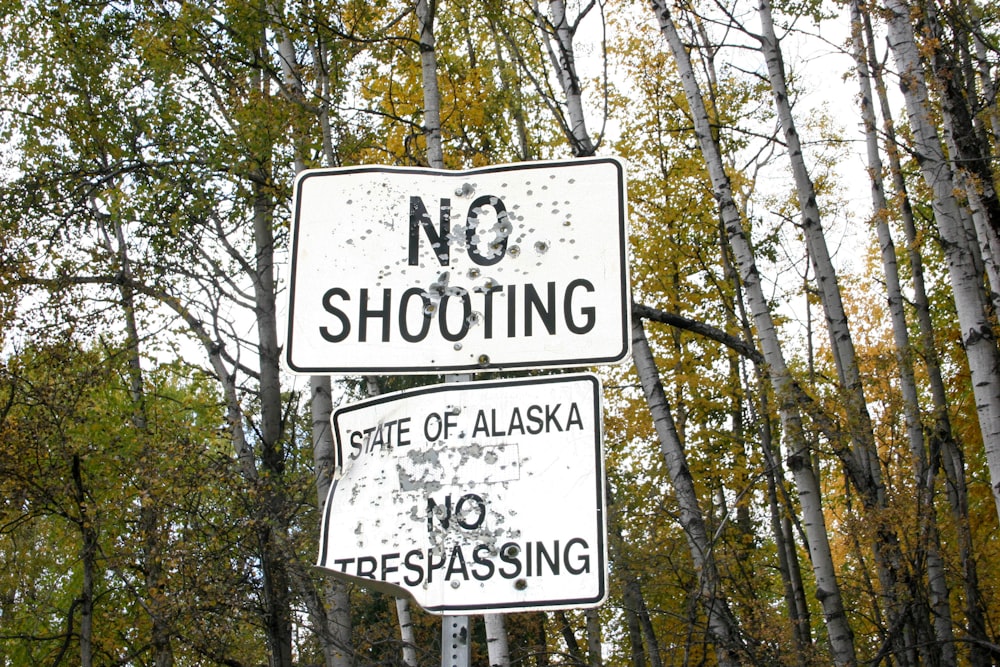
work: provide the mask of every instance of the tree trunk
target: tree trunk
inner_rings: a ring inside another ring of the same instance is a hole
[[[396,598],[395,603],[402,647],[402,659],[404,667],[417,667],[416,643],[415,638],[409,600],[405,598]]]
[[[601,624],[597,609],[593,607],[584,610],[584,614],[586,621],[586,633],[588,649],[588,663],[589,667],[602,667],[603,663],[601,632]]]
[[[608,545],[622,584],[623,607],[631,651],[631,664],[635,667],[645,667],[647,655],[650,667],[664,667],[659,646],[642,591],[642,585],[624,551],[626,544],[622,534],[618,512],[609,489],[608,511],[609,535]]]
[[[352,663],[352,628],[347,585],[338,579],[328,578],[318,586],[304,573],[296,571],[292,579],[304,601],[315,633],[322,648],[326,667],[349,667]],[[312,428],[312,446],[316,480],[318,516],[322,519],[330,485],[338,462],[335,455],[331,421],[332,407],[331,380],[329,376],[310,376]],[[304,104],[305,99],[295,47],[278,6],[268,2],[267,11],[278,35],[278,53],[282,78],[287,89],[295,101]],[[322,100],[317,111],[317,118],[322,136],[323,157],[328,166],[335,166],[328,102],[329,84],[322,48],[311,45],[316,77]],[[305,170],[300,143],[296,141],[294,159],[295,173]]]
[[[147,471],[138,471],[137,480],[141,492],[138,524],[141,543],[141,558],[145,588],[148,598],[144,606],[150,615],[151,629],[150,639],[155,667],[171,667],[174,663],[165,592],[164,570],[162,557],[165,543],[158,504],[160,500]],[[149,450],[149,431],[136,311],[132,269],[123,228],[118,220],[113,223],[114,245],[106,228],[104,232],[106,249],[118,257],[118,269],[123,278],[118,287],[123,312],[128,353],[129,388],[132,405],[132,423],[137,435],[143,442],[141,458],[152,458]]]
[[[922,175],[933,196],[932,204],[940,239],[943,245],[964,345],[970,368],[972,384],[997,514],[1000,518],[1000,352],[992,326],[989,304],[985,296],[980,276],[974,270],[973,252],[969,248],[975,246],[977,239],[969,237],[962,223],[962,213],[954,194],[956,188],[950,166],[944,155],[937,129],[931,120],[928,93],[910,19],[910,7],[901,0],[887,0],[889,42],[900,76],[900,85],[905,101],[915,149]]]
[[[434,27],[437,0],[416,0],[416,11],[418,25],[424,111],[427,161],[431,167],[441,169],[445,168],[440,116],[440,96],[438,82]],[[507,648],[506,629],[501,615],[491,614],[485,618],[490,665],[509,663],[509,654]],[[458,375],[450,375],[448,381],[464,381],[472,376]],[[415,646],[411,628],[409,634],[409,642]],[[400,621],[401,632],[406,633],[402,620],[402,615]],[[397,601],[397,608],[406,601]],[[369,377],[369,385],[374,384]]]
[[[810,615],[790,516],[794,513],[785,488],[785,475],[779,450],[774,441],[767,390],[767,378],[760,361],[753,359],[757,389],[747,388],[758,417],[761,449],[766,465],[767,494],[772,534],[776,546],[787,611],[791,625],[797,659],[800,664],[806,664],[808,650],[812,643]],[[721,258],[724,274],[734,287],[735,297],[730,307],[733,330],[741,331],[745,341],[753,341],[753,334],[745,308],[743,295],[738,273],[732,263],[724,225],[719,226]]]
[[[78,516],[77,520],[81,535],[81,552],[82,580],[79,601],[81,618],[79,636],[80,659],[81,667],[93,667],[93,627],[95,604],[95,582],[97,570],[98,538],[97,530],[87,502],[88,492],[86,488],[81,467],[81,456],[74,453],[71,465],[74,495]]]
[[[574,156],[579,157],[592,156],[596,150],[586,124],[582,96],[582,87],[576,68],[576,61],[574,45],[575,27],[567,18],[565,0],[550,0],[548,4],[551,20],[546,19],[540,8],[539,3],[535,0],[533,7],[535,17],[549,56],[550,63],[559,82],[565,98],[567,118],[564,122],[563,131],[570,143]]]
[[[769,0],[761,0],[758,6],[763,33],[759,44],[766,61],[776,110],[786,144],[798,195],[803,231],[816,276],[816,283],[826,317],[830,343],[844,400],[851,447],[847,449],[838,447],[837,452],[862,500],[865,514],[876,528],[874,547],[884,609],[891,627],[901,629],[891,635],[897,660],[904,664],[916,664],[912,623],[908,622],[908,601],[899,600],[900,585],[903,579],[901,550],[895,528],[883,520],[883,510],[887,508],[887,500],[874,440],[874,436],[852,338],[843,305],[837,278],[825,239],[814,186],[805,163],[788,96],[782,55],[774,28]]]
[[[984,647],[988,642],[976,561],[972,557],[973,549],[970,526],[963,455],[953,435],[949,416],[948,397],[937,353],[928,297],[926,292],[919,238],[903,174],[891,109],[879,59],[874,49],[875,38],[868,11],[862,14],[868,50],[868,60],[883,119],[883,130],[893,186],[898,202],[895,207],[900,213],[906,240],[913,292],[913,301],[919,333],[920,357],[924,362],[930,387],[930,397],[932,401],[932,424],[929,432],[932,467],[938,459],[945,473],[945,484],[958,541],[958,551],[962,569],[961,579],[965,596],[965,616],[969,635],[975,639],[970,645],[970,662],[975,667],[983,667],[990,663],[988,652]]]
[[[285,501],[283,484],[284,464],[282,413],[283,400],[281,395],[274,273],[274,240],[272,226],[272,205],[264,190],[268,174],[260,172],[255,183],[253,226],[255,246],[254,295],[258,340],[260,423],[259,427],[261,468],[264,474],[261,479],[261,515],[256,527],[260,550],[264,589],[265,629],[274,667],[292,667],[292,623],[290,587],[291,582],[281,533],[285,530]]]
[[[994,184],[996,176],[991,166],[989,143],[985,135],[977,126],[976,113],[970,106],[969,99],[977,100],[972,74],[957,59],[964,50],[969,28],[972,16],[964,16],[951,22],[952,36],[946,35],[939,19],[939,10],[934,4],[923,0],[922,4],[924,20],[922,27],[928,32],[933,47],[930,53],[930,63],[941,107],[943,124],[947,132],[954,173],[965,186],[971,207],[981,213],[983,226],[980,238],[983,247],[988,249],[996,271],[1000,253],[1000,201]],[[950,36],[959,43],[957,49],[943,48]],[[994,283],[994,292],[999,289]]]
[[[331,420],[332,406],[331,381],[329,376],[310,376],[313,458],[315,467],[318,517],[323,517],[331,483],[335,473],[335,466],[339,463],[336,459]],[[322,644],[326,667],[349,667],[353,664],[352,653],[352,627],[347,586],[342,581],[328,577],[323,586],[325,608],[315,614],[314,622]]]
[[[988,48],[983,38],[983,9],[971,3],[968,7],[970,13],[971,33],[974,46],[976,69],[983,99],[990,100],[997,100],[997,91],[988,54]],[[986,134],[993,139],[986,142],[988,154],[995,155],[997,138],[1000,137],[1000,115],[995,104],[989,106],[988,112],[988,125]]]
[[[484,619],[489,663],[489,667],[511,667],[507,631],[505,625],[505,618],[503,614],[485,614]]]
[[[776,111],[785,141],[796,187],[802,219],[802,228],[816,275],[815,279],[826,316],[831,347],[841,386],[848,403],[845,410],[850,421],[850,437],[854,444],[853,451],[842,456],[855,485],[873,507],[884,504],[884,491],[872,433],[872,429],[852,339],[842,301],[836,273],[826,243],[814,187],[806,166],[789,101],[781,51],[774,29],[769,0],[761,0],[758,6],[763,32],[760,40],[761,50],[766,62]]]
[[[766,409],[760,409],[762,450],[767,464],[767,494],[772,535],[775,543],[783,586],[786,607],[791,625],[795,652],[798,664],[803,665],[808,664],[807,654],[812,642],[810,626],[810,615],[796,549],[796,545],[789,515],[792,510],[789,503],[783,502],[779,494],[779,487],[783,492],[784,478],[784,467],[779,453],[775,451]]]
[[[856,0],[851,5],[851,29],[854,55],[861,92],[861,108],[868,154],[868,170],[872,181],[873,215],[880,244],[887,294],[887,301],[891,319],[907,435],[912,458],[917,507],[917,519],[920,523],[921,547],[924,552],[936,644],[924,650],[937,653],[930,662],[936,665],[939,660],[946,665],[955,664],[955,647],[950,603],[933,501],[933,470],[928,459],[917,389],[912,360],[913,356],[904,309],[904,302],[896,260],[896,251],[887,220],[888,205],[882,180],[883,166],[880,155],[869,72],[864,45],[860,8]]]
[[[440,114],[440,97],[438,85],[436,52],[435,47],[434,22],[437,4],[437,0],[416,0],[416,12],[418,23],[420,59],[422,72],[424,127],[427,159],[429,166],[440,169],[444,167]]]
[[[662,457],[669,473],[679,507],[679,522],[683,529],[698,579],[697,599],[706,614],[709,631],[716,648],[719,665],[736,667],[747,656],[738,625],[721,590],[721,583],[703,516],[683,449],[677,435],[670,410],[640,318],[634,316],[632,326],[633,359],[654,424],[658,438]]]
[[[560,633],[566,646],[566,650],[571,659],[571,663],[580,667],[586,667],[587,663],[586,659],[579,645],[573,628],[570,623],[568,618],[564,610],[559,610],[555,613],[559,623]],[[539,642],[540,647],[539,654],[541,654],[544,647],[543,643]],[[544,624],[541,626],[544,631]]]
[[[775,327],[749,242],[742,227],[741,217],[733,199],[731,188],[701,93],[688,52],[677,31],[668,8],[663,0],[653,0],[653,10],[676,62],[695,127],[695,132],[710,175],[728,240],[738,267],[771,381],[779,402],[778,408],[789,453],[789,464],[795,479],[802,511],[802,523],[806,530],[818,597],[822,605],[834,663],[840,665],[855,665],[856,661],[853,634],[848,624],[832,558],[818,483],[808,462],[810,448],[804,436],[793,383],[783,356]]]
[[[976,130],[973,115],[964,97],[967,93],[962,81],[962,69],[956,61],[955,56],[940,47],[949,38],[943,34],[937,10],[932,3],[923,2],[923,26],[930,38],[940,44],[929,49],[929,60],[934,76],[932,80],[940,105],[943,136],[955,180],[965,196],[967,208],[963,210],[978,242],[978,255],[987,279],[988,290],[995,312],[1000,309],[1000,206],[993,183],[994,179],[987,155],[988,143],[983,135]]]
[[[646,644],[650,667],[663,667],[663,661],[659,642],[656,635],[651,616],[640,587],[636,586],[636,590],[638,594],[636,598],[638,605],[637,611],[642,632]]]
[[[627,634],[629,639],[630,653],[630,660],[632,667],[646,667],[646,653],[644,648],[643,635],[640,620],[640,608],[641,592],[637,578],[630,574],[623,576],[622,606],[625,617]]]

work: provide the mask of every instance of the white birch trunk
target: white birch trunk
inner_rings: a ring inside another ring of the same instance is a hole
[[[438,85],[434,29],[434,24],[437,0],[416,0],[416,12],[418,23],[420,59],[421,63],[424,109],[424,130],[426,134],[426,148],[428,164],[434,168],[444,168],[440,113],[440,97]]]
[[[967,208],[960,208],[967,235],[978,240],[978,248],[970,247],[978,272],[986,274],[986,282],[994,310],[1000,312],[1000,249],[1000,238],[991,231],[988,213],[975,178],[953,160],[955,181],[967,199]],[[951,117],[946,107],[941,113],[943,136],[949,156],[961,156],[960,149],[955,137],[956,131]]]
[[[422,84],[426,139],[426,151],[429,167],[444,169],[443,144],[440,121],[440,96],[438,83],[434,28],[437,0],[416,0],[416,13],[418,21],[419,44],[422,74]],[[405,620],[409,619],[408,602],[397,600],[401,634],[404,646],[404,663],[408,660],[405,651],[407,646],[415,647],[415,636],[412,630],[412,623],[404,623],[403,606],[405,604]],[[506,632],[501,617],[499,625],[495,618],[488,622],[488,631]],[[471,375],[449,375],[446,381],[464,381],[471,380]],[[415,652],[411,655],[415,666],[416,657]],[[369,377],[369,387],[374,383]],[[506,635],[501,641],[506,645]],[[448,622],[447,616],[443,622]]]
[[[997,513],[1000,517],[1000,356],[980,276],[971,269],[974,265],[970,249],[978,241],[965,233],[960,209],[954,194],[956,186],[935,125],[931,122],[928,95],[910,19],[910,7],[901,0],[886,0],[890,46],[898,69],[916,153],[925,182],[934,195],[932,203],[940,239],[943,245],[964,345],[970,368],[972,384]]]
[[[412,617],[410,607],[410,601],[405,598],[396,598],[395,602],[402,646],[402,658],[404,667],[417,667],[417,659],[416,646],[414,642],[414,635]]]
[[[874,552],[881,588],[881,599],[891,627],[899,627],[903,631],[890,634],[900,660],[911,663],[915,661],[911,648],[914,642],[907,619],[906,606],[900,601],[898,593],[902,560],[894,527],[879,521],[879,511],[887,506],[887,500],[874,440],[874,435],[852,338],[842,300],[837,277],[826,242],[814,186],[806,166],[789,99],[782,55],[774,26],[769,0],[759,0],[758,9],[762,30],[760,44],[766,63],[776,111],[785,141],[798,197],[803,232],[815,273],[815,281],[824,311],[831,348],[845,402],[850,448],[838,448],[837,453],[853,483],[861,495],[865,513],[878,523],[874,538]]]
[[[551,30],[547,29],[543,15],[536,0],[533,6],[537,23],[546,46],[550,61],[565,96],[568,126],[566,129],[575,157],[582,157],[594,155],[595,147],[586,125],[582,95],[582,86],[577,72],[574,45],[575,28],[567,18],[565,0],[550,0],[548,4],[551,17]]]
[[[679,509],[679,522],[684,531],[699,582],[698,601],[704,609],[720,665],[736,667],[740,662],[742,643],[735,618],[719,588],[721,583],[714,559],[712,547],[684,452],[680,442],[652,354],[647,341],[641,318],[634,316],[632,324],[633,359],[654,424],[660,445],[661,454],[670,476]]]
[[[886,282],[887,300],[891,319],[906,429],[911,453],[918,507],[917,514],[921,527],[923,546],[926,550],[926,566],[930,601],[937,644],[942,664],[954,664],[956,657],[949,593],[939,546],[939,536],[933,504],[933,469],[929,463],[912,360],[913,352],[910,342],[896,257],[896,251],[887,220],[888,207],[882,178],[883,166],[880,154],[870,75],[865,54],[862,24],[858,0],[851,3],[852,54],[855,60],[861,94],[861,109],[865,133],[869,172],[872,184],[873,216],[879,240]]]
[[[772,533],[778,557],[789,618],[792,625],[796,653],[802,664],[812,641],[812,636],[809,607],[803,583],[801,567],[796,549],[796,543],[789,513],[782,507],[791,507],[786,488],[784,465],[774,439],[770,419],[765,417],[758,418],[761,450],[767,465],[766,473]],[[732,328],[743,332],[744,340],[753,341],[754,337],[746,311],[745,300],[738,272],[732,263],[731,250],[727,241],[724,225],[720,225],[719,229],[722,264],[725,278],[734,285],[734,295],[731,306]],[[749,395],[756,404],[757,415],[770,415],[766,373],[762,363],[754,360],[754,371],[757,381],[757,389],[748,388]],[[713,86],[716,80],[713,62],[707,63],[709,85]],[[703,40],[708,40],[703,30],[698,32]],[[779,492],[783,501],[779,504]]]
[[[969,62],[957,56],[950,47],[944,46],[952,36],[946,34],[940,19],[941,12],[936,3],[922,0],[921,30],[926,33],[928,43],[935,44],[928,51],[933,74],[932,78],[949,157],[955,179],[964,189],[976,235],[980,242],[982,258],[989,278],[990,294],[996,309],[1000,303],[1000,284],[996,281],[1000,271],[1000,205],[994,181],[997,173],[989,166],[990,149],[984,133],[980,132],[982,121],[974,116],[973,106],[978,106],[979,102],[970,102],[969,97],[977,94],[969,88],[973,85],[974,74]],[[967,28],[956,23],[957,39],[967,39]]]
[[[310,579],[296,572],[294,579],[306,606],[314,630],[317,634],[327,667],[349,667],[352,661],[349,598],[344,582],[330,578],[314,589]],[[322,519],[336,462],[330,419],[332,411],[331,380],[329,376],[310,376],[313,458],[315,467],[318,516]],[[267,8],[278,34],[278,52],[283,82],[289,94],[301,103],[305,102],[294,45],[284,26],[282,15],[274,4],[269,4]],[[319,114],[318,118],[323,136],[324,155],[327,163],[332,166],[333,158],[332,144],[327,141],[330,132],[328,115]],[[293,157],[296,174],[306,168],[298,146]],[[328,88],[324,85],[322,91],[326,94]],[[317,70],[324,69],[316,63]]]
[[[940,450],[941,465],[946,477],[945,487],[958,540],[958,549],[962,570],[960,579],[965,593],[964,608],[967,632],[974,639],[970,643],[970,664],[979,667],[991,664],[985,646],[989,643],[978,581],[978,568],[974,558],[970,527],[963,456],[953,436],[948,407],[948,396],[935,346],[934,330],[925,284],[920,245],[899,158],[898,144],[886,87],[881,73],[882,67],[874,46],[875,39],[869,14],[862,13],[870,65],[883,119],[884,145],[888,156],[894,191],[900,200],[898,206],[905,235],[913,290],[913,300],[920,338],[920,356],[924,361],[929,384],[933,415],[930,435],[932,447]]]
[[[818,484],[808,462],[809,448],[802,431],[801,417],[795,402],[792,379],[788,371],[751,248],[742,226],[741,216],[733,198],[730,184],[718,146],[714,139],[706,107],[687,51],[676,29],[665,0],[653,0],[653,8],[661,30],[675,59],[695,126],[695,132],[708,169],[728,239],[737,263],[772,384],[779,401],[779,413],[790,452],[789,464],[794,476],[801,506],[802,524],[806,532],[818,597],[822,607],[833,659],[836,665],[856,665],[856,658],[853,635],[847,620],[832,558]]]
[[[489,663],[489,667],[511,667],[508,639],[505,623],[505,618],[503,614],[485,614],[484,619]]]
[[[761,0],[758,6],[762,29],[761,50],[765,58],[776,111],[786,144],[800,207],[803,231],[816,276],[815,280],[825,313],[831,347],[840,382],[848,402],[846,413],[851,421],[850,436],[854,445],[846,463],[858,489],[865,496],[868,507],[884,505],[885,499],[878,459],[875,450],[873,432],[851,334],[842,301],[837,277],[826,242],[814,186],[805,163],[789,100],[782,56],[773,23],[769,0]]]
[[[976,60],[976,67],[983,98],[987,100],[997,100],[997,91],[986,43],[983,40],[982,35],[983,9],[973,4],[967,6],[971,16],[972,25],[971,32],[973,37]],[[1000,136],[1000,115],[995,104],[989,106],[988,112],[989,132],[995,141],[988,148],[988,153],[992,155],[996,154],[995,140]]]
[[[331,421],[332,406],[332,389],[330,376],[311,376],[313,432],[313,451],[316,474],[319,515],[323,515],[335,469],[340,462],[336,460]],[[337,579],[330,578],[325,582],[324,593],[326,619],[323,625],[325,633],[322,643],[326,667],[350,667],[353,663],[353,624],[351,619],[349,590],[345,583]],[[323,155],[328,166],[335,166],[335,161],[329,112],[329,98],[330,88],[324,54],[321,48],[312,48],[322,98],[319,105],[318,116],[322,137]],[[304,167],[301,156],[296,155],[296,172],[301,171]]]

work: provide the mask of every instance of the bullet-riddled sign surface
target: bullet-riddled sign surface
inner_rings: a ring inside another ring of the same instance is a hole
[[[462,171],[383,167],[361,167],[305,171],[296,180],[286,358],[288,369],[300,373],[427,373],[483,369],[588,366],[625,361],[630,351],[624,171],[621,163],[609,157],[558,162],[532,162]]]
[[[599,379],[589,374],[568,374],[537,378],[437,385],[367,400],[336,410],[332,418],[341,469],[327,499],[318,565],[342,577],[357,578],[368,585],[411,596],[426,610],[436,613],[478,613],[597,606],[607,592],[605,507]]]

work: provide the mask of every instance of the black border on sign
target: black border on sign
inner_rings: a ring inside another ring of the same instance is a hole
[[[294,193],[294,207],[291,231],[289,292],[285,349],[283,357],[287,368],[291,373],[312,375],[321,374],[438,374],[452,372],[478,372],[591,366],[622,363],[629,358],[631,347],[631,297],[629,284],[625,176],[623,162],[617,158],[602,157],[516,163],[456,171],[416,167],[366,166],[304,170],[296,179]],[[618,201],[618,243],[621,250],[619,283],[621,290],[621,347],[613,354],[597,357],[529,361],[483,365],[472,362],[461,364],[436,363],[416,365],[352,365],[348,363],[333,365],[299,366],[293,363],[293,336],[295,294],[297,278],[298,232],[301,203],[299,195],[301,182],[313,177],[366,172],[379,173],[415,173],[443,175],[456,178],[463,178],[473,174],[578,166],[601,163],[612,164],[617,172],[617,183],[620,194]]]
[[[363,400],[335,410],[330,417],[336,441],[337,466],[342,456],[338,425],[338,416],[375,405],[401,400],[420,395],[457,391],[462,392],[529,384],[539,385],[586,381],[593,386],[596,484],[595,492],[596,498],[595,516],[597,523],[596,574],[599,578],[599,590],[597,596],[528,602],[514,601],[509,603],[481,605],[467,604],[448,604],[422,608],[429,613],[438,614],[466,613],[475,614],[497,611],[541,611],[600,605],[607,598],[608,572],[607,567],[605,473],[603,451],[603,428],[602,391],[600,379],[592,373],[569,373],[541,377],[488,380],[464,383],[446,383],[396,392]],[[349,582],[398,595],[412,598],[410,591],[404,587],[377,580],[348,575],[317,565],[319,571]],[[326,534],[332,513],[330,500],[337,489],[337,480],[332,483],[324,508],[320,536],[320,551],[317,563],[327,562],[327,543]]]

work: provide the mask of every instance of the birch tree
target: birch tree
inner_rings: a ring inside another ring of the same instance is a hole
[[[721,589],[721,583],[704,519],[679,437],[661,384],[653,355],[648,345],[640,319],[636,316],[633,325],[633,359],[642,384],[659,441],[661,454],[669,471],[675,496],[681,508],[680,522],[688,540],[690,553],[698,578],[696,598],[705,611],[709,631],[716,648],[717,659],[721,665],[735,665],[748,654],[749,649],[741,635],[739,624],[729,608]],[[597,143],[592,140],[588,132],[582,99],[583,86],[577,67],[573,40],[581,21],[595,6],[591,2],[572,20],[568,18],[564,2],[551,2],[547,17],[535,5],[535,16],[550,56],[550,64],[563,92],[566,114],[560,124],[575,156],[592,155]],[[597,629],[588,622],[588,637],[594,641]],[[599,652],[592,648],[589,652],[592,661],[597,659]]]
[[[560,85],[565,106],[565,114],[557,113],[556,117],[575,157],[593,156],[596,146],[587,128],[584,109],[582,80],[578,72],[574,39],[581,22],[596,6],[594,2],[589,3],[574,17],[570,17],[564,0],[550,0],[547,13],[542,11],[536,0],[533,6],[533,12],[554,74]]]
[[[927,86],[911,22],[909,6],[897,0],[887,0],[889,41],[900,77],[900,89],[903,94],[921,173],[933,196],[932,204],[938,231],[948,264],[950,280],[972,377],[972,382],[997,512],[1000,517],[1000,354],[989,318],[989,306],[980,277],[974,270],[973,249],[979,241],[970,236],[962,222],[963,213],[955,197],[956,187],[951,166],[943,151],[940,135],[930,116],[931,110]]]
[[[905,236],[908,262],[914,296],[912,300],[919,332],[918,345],[930,387],[931,425],[928,430],[930,453],[940,452],[940,464],[945,475],[944,482],[957,535],[959,557],[963,574],[960,578],[965,595],[965,612],[967,631],[976,640],[970,643],[970,659],[974,665],[985,664],[987,639],[978,582],[979,578],[975,560],[968,557],[973,551],[970,531],[964,457],[955,439],[949,414],[949,401],[935,339],[924,273],[924,262],[920,252],[921,244],[900,159],[900,150],[883,73],[884,64],[875,51],[876,40],[869,11],[863,4],[859,10],[866,48],[865,64],[859,65],[859,76],[863,86],[868,72],[873,83],[883,121],[884,143],[896,205]],[[933,481],[935,457],[930,455],[923,479]],[[932,584],[940,598],[942,583]],[[901,363],[901,372],[905,372],[905,358]],[[936,624],[942,623],[940,616],[935,619]],[[877,153],[870,156],[870,160],[877,159]],[[873,171],[873,179],[878,177],[878,172]],[[870,120],[865,118],[866,128]]]
[[[903,576],[899,540],[894,528],[881,520],[880,512],[888,506],[863,384],[836,274],[825,239],[815,188],[807,168],[791,107],[783,60],[769,1],[761,0],[757,8],[762,30],[759,39],[761,51],[766,63],[772,95],[796,186],[803,233],[812,263],[828,330],[830,345],[845,405],[848,436],[852,444],[849,449],[835,445],[849,477],[861,495],[866,513],[877,526],[874,547],[884,603],[890,628],[890,636],[900,660],[907,656],[910,663],[916,660],[912,647],[915,641],[905,601],[898,599],[899,585]]]
[[[918,392],[912,361],[912,354],[896,257],[896,250],[886,217],[889,209],[882,179],[883,168],[877,135],[877,126],[860,10],[857,2],[851,6],[852,47],[861,94],[861,111],[864,124],[869,168],[872,184],[873,216],[881,251],[882,262],[885,274],[887,302],[892,320],[892,328],[904,407],[904,418],[912,456],[919,515],[922,520],[921,533],[926,551],[926,566],[931,608],[940,660],[951,665],[956,659],[948,588],[940,548],[940,541],[933,509],[934,472],[930,465],[924,438]]]
[[[853,634],[848,624],[828,540],[825,518],[822,511],[820,490],[810,462],[809,445],[805,438],[792,380],[785,361],[768,303],[764,295],[754,257],[746,236],[712,129],[709,115],[686,47],[681,39],[669,10],[664,3],[654,1],[654,13],[676,63],[692,118],[698,143],[707,165],[730,247],[733,251],[764,357],[769,369],[770,379],[779,403],[778,408],[788,449],[788,462],[796,482],[802,515],[802,522],[807,534],[818,598],[822,604],[833,658],[837,664],[851,665],[856,663]]]

